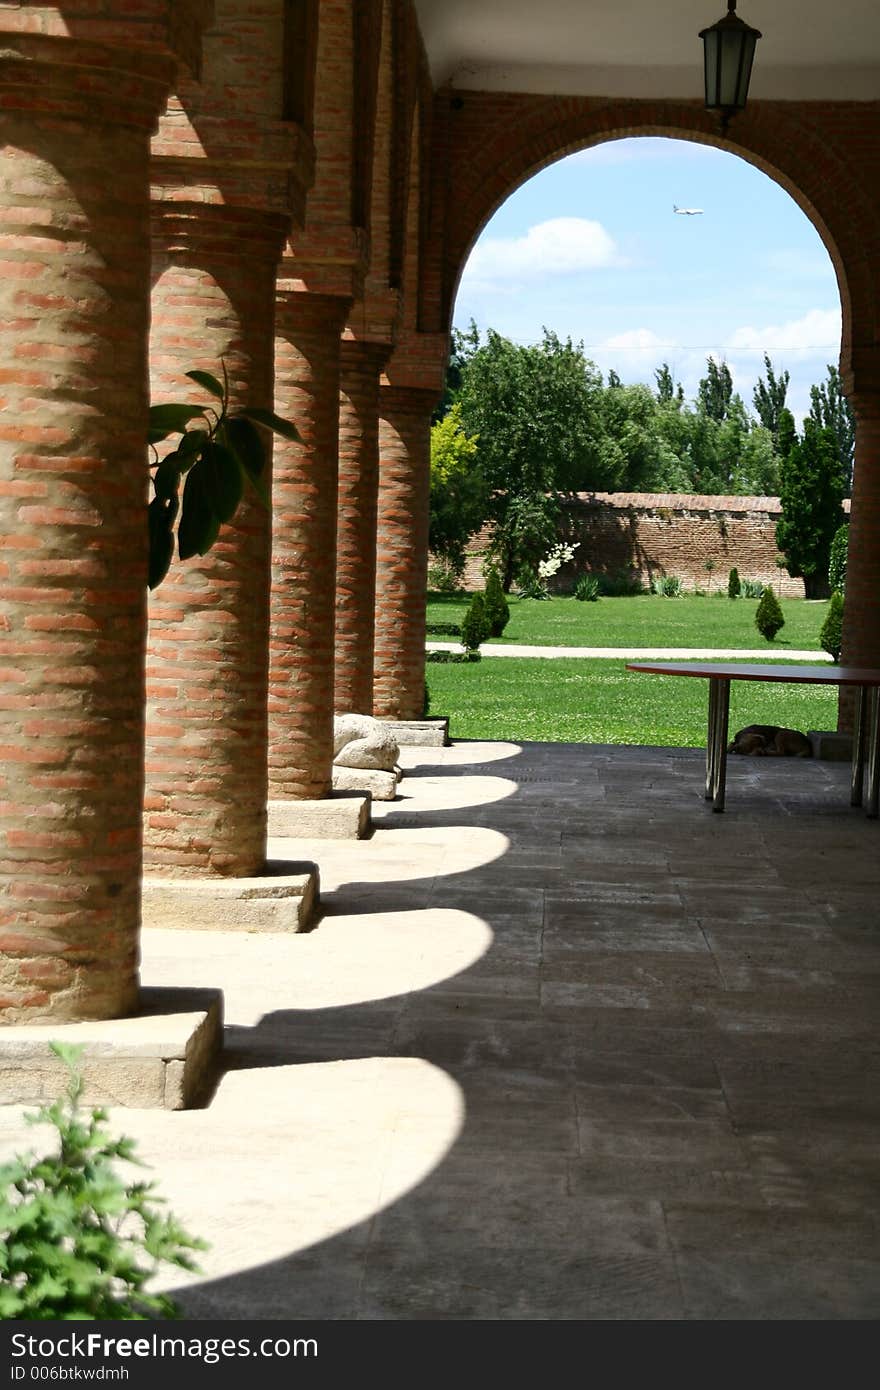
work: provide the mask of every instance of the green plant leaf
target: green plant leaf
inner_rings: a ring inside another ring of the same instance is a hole
[[[266,464],[266,454],[262,438],[253,423],[242,415],[234,415],[227,418],[224,425],[227,442],[250,478],[257,478],[262,475]]]
[[[203,387],[218,399],[224,402],[225,398],[224,389],[220,382],[211,374],[207,372],[196,370],[185,373],[187,377]]]
[[[180,481],[180,469],[178,461],[178,453],[176,452],[166,457],[158,466],[153,476],[154,489],[156,498],[167,502],[177,497]]]
[[[271,411],[259,408],[248,408],[239,412],[239,416],[253,421],[271,429],[285,438],[294,442],[302,442],[300,434],[293,423],[284,419]]]
[[[200,429],[186,431],[182,437],[176,451],[178,466],[181,472],[186,472],[200,455],[204,447],[211,439],[211,435],[208,431]]]
[[[148,512],[149,540],[148,585],[151,591],[167,576],[173,554],[174,544],[173,522],[178,509],[176,497],[168,501],[156,495],[149,505]]]
[[[211,503],[204,462],[201,458],[194,465],[187,474],[183,495],[180,520],[178,526],[178,552],[181,560],[185,560],[197,554],[205,554],[216,537],[218,522]]]
[[[155,444],[175,432],[183,433],[190,421],[203,413],[201,407],[177,403],[169,403],[151,406],[149,411],[148,444]]]
[[[205,484],[210,505],[220,522],[230,522],[234,516],[243,495],[244,480],[238,459],[229,449],[213,441],[205,447],[202,458],[205,471]]]

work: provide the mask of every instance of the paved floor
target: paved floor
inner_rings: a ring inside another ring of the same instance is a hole
[[[156,930],[144,933],[145,981],[222,985],[227,999],[228,1065],[209,1108],[183,1113],[114,1109],[113,1125],[135,1136],[172,1211],[211,1243],[200,1279],[169,1278],[188,1316],[201,1319],[874,1320],[880,1311],[878,1125],[880,934],[877,893],[880,826],[849,807],[847,765],[806,760],[730,759],[727,812],[715,816],[702,797],[703,755],[695,750],[462,742],[445,749],[404,749],[407,772],[397,802],[376,806],[376,832],[363,843],[273,841],[273,856],[319,860],[326,913],[312,933],[294,937]],[[0,1152],[40,1141],[12,1106],[0,1111]]]

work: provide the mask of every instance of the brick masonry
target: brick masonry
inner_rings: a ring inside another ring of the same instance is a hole
[[[564,592],[584,571],[613,575],[630,569],[647,588],[655,577],[679,576],[686,588],[710,591],[726,586],[730,569],[736,566],[741,580],[750,578],[772,586],[783,597],[804,597],[803,580],[793,579],[776,562],[775,526],[781,512],[779,498],[666,494],[597,493],[580,495],[565,506],[565,538],[579,543],[573,562],[560,570],[555,584]],[[482,569],[489,536],[488,529],[475,538],[469,549],[464,581],[469,589],[482,588],[485,582]]]

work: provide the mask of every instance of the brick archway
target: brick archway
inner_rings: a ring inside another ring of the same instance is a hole
[[[431,245],[423,265],[422,300],[427,318],[436,329],[449,329],[458,282],[470,250],[492,213],[527,179],[564,156],[605,141],[635,136],[661,136],[693,140],[729,151],[759,168],[789,193],[817,229],[835,268],[842,304],[841,371],[850,371],[877,340],[880,235],[871,208],[869,173],[880,168],[880,130],[872,120],[865,129],[863,104],[756,103],[738,117],[729,139],[720,137],[709,114],[697,103],[613,101],[472,92],[453,97],[448,90],[437,95],[435,113],[436,141],[442,141],[442,158],[435,157],[434,204],[444,206],[444,246]]]

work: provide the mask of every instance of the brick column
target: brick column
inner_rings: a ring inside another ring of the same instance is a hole
[[[430,467],[430,419],[438,396],[435,391],[409,387],[382,386],[380,393],[379,447],[380,467],[378,511],[374,691],[374,714],[379,718],[421,719],[424,702],[425,651],[425,605],[427,576]]]
[[[860,392],[849,396],[856,419],[855,460],[850,517],[841,665],[880,667],[880,393]],[[848,730],[852,727],[853,696],[842,690],[839,706],[839,729]]]
[[[3,137],[0,375],[0,524],[3,556],[2,783],[0,855],[0,1013],[5,1023],[110,1018],[128,1015],[137,1005],[143,773],[143,652],[146,627],[147,339],[149,316],[149,138],[170,85],[173,67],[163,57],[58,37],[4,33],[0,73]]]
[[[320,799],[329,793],[332,775],[333,731],[336,527],[340,370],[340,335],[351,299],[281,287],[276,306],[276,410],[296,423],[303,443],[276,442],[274,478],[269,713],[269,795],[278,799]]]
[[[270,513],[248,486],[237,514],[206,555],[181,562],[175,557],[167,577],[151,594],[147,673],[147,740],[144,864],[162,874],[245,876],[259,873],[265,864],[267,777],[267,721]],[[222,376],[221,362],[225,362],[233,405],[273,406],[273,322],[275,275],[288,220],[280,214],[231,206],[166,201],[154,206],[154,276],[151,364],[154,400],[210,399],[184,377],[194,367]]]
[[[379,467],[378,448],[379,374],[390,352],[387,345],[343,339],[341,349],[336,603],[335,712],[351,712],[372,713],[376,568],[376,529]]]

